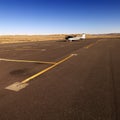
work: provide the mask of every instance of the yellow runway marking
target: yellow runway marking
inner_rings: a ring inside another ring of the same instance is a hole
[[[4,61],[13,62],[24,62],[31,63],[35,63],[48,64],[55,64],[55,62],[50,62],[40,61],[36,61],[24,60],[20,60],[8,59],[0,58],[0,61]]]
[[[76,54],[72,54],[67,57],[57,62],[53,65],[47,68],[32,76],[26,79],[21,82],[16,82],[6,87],[5,88],[5,89],[17,92],[23,89],[29,85],[29,83],[28,82],[33,79],[48,71],[53,68],[67,60],[74,56],[78,55]]]
[[[27,50],[25,51],[32,50],[39,50],[41,49],[36,49],[30,48],[32,49],[28,48],[18,48],[20,49],[15,49],[13,50],[20,51]]]
[[[96,44],[94,43],[89,45],[85,47],[83,47],[87,49],[93,46],[94,45]]]
[[[44,73],[55,67],[60,64],[74,56],[76,55],[74,54],[72,54],[62,60],[47,68],[32,76],[26,79],[21,82],[22,84],[26,83],[35,78],[38,76],[39,76]]]
[[[86,49],[88,49],[89,48],[102,41],[101,39],[99,40],[94,43],[92,43],[84,47]]]
[[[30,48],[32,49],[27,48],[29,49],[25,48],[20,48],[22,49],[15,49],[13,50],[20,51],[39,51],[37,50],[42,51],[46,51],[46,49],[41,49],[37,48],[39,49],[35,48],[36,49],[32,48],[34,49]]]

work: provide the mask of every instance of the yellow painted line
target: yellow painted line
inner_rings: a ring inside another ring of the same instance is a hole
[[[44,73],[55,67],[60,64],[74,56],[76,55],[74,54],[72,54],[67,57],[58,62],[51,66],[43,70],[32,76],[26,79],[21,82],[22,84],[26,83],[35,78],[38,76],[39,76]]]
[[[36,61],[24,60],[20,60],[8,59],[0,58],[0,61],[4,61],[13,62],[24,62],[31,63],[35,63],[48,64],[55,64],[57,62],[50,62],[40,61]]]
[[[96,44],[94,43],[93,43],[83,48],[87,49],[93,46],[94,45]]]
[[[89,45],[83,48],[87,49],[91,47],[100,42],[101,42],[101,39],[97,41],[96,42]]]
[[[19,50],[17,51],[29,50],[41,50],[39,49],[34,49],[30,48],[32,49],[28,48],[20,48],[22,49],[18,48],[20,49],[15,49],[16,51]]]

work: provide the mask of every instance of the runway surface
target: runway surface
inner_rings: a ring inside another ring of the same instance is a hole
[[[120,39],[93,39],[89,40],[85,40],[77,42],[52,41],[38,42],[24,43],[8,44],[0,45],[0,120],[120,120],[120,53],[119,55],[120,47]]]

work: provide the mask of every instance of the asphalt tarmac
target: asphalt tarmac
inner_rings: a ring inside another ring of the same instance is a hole
[[[77,42],[52,41],[38,42],[24,43],[6,44],[0,45],[0,120],[120,120],[120,53],[119,55],[120,47],[120,39],[93,39],[89,40],[85,40]],[[11,90],[11,84],[15,90]],[[17,81],[18,85],[14,85]],[[23,87],[19,87],[20,84]]]

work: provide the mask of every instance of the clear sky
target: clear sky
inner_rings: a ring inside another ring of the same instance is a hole
[[[120,33],[120,1],[118,0],[0,0],[0,33],[1,35],[6,34],[54,34],[85,33]]]

